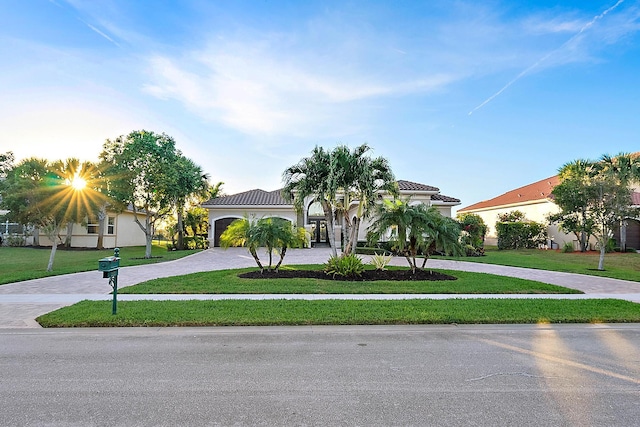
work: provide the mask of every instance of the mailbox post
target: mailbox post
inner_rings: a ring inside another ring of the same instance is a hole
[[[112,314],[115,315],[117,311],[117,282],[119,267],[120,258],[119,255],[119,248],[114,248],[114,256],[110,257],[103,258],[99,260],[99,271],[103,271],[103,278],[109,278],[109,284],[113,290],[113,295]]]

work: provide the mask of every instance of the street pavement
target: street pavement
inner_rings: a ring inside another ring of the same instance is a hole
[[[438,426],[568,426],[637,427],[640,413],[640,324],[552,325],[450,325],[138,328],[0,329],[0,426]]]
[[[427,266],[431,268],[487,273],[533,280],[558,285],[583,291],[584,295],[400,295],[199,295],[119,295],[119,300],[156,299],[317,299],[335,298],[342,299],[473,298],[618,298],[640,303],[640,283],[636,282],[567,273],[458,261],[430,259]],[[96,271],[84,272],[13,283],[0,286],[0,328],[38,328],[39,324],[34,320],[38,316],[85,299],[99,300],[110,299],[111,288],[96,267]],[[118,277],[118,288],[129,286],[151,279],[176,276],[198,272],[255,266],[255,262],[244,248],[231,248],[227,250],[213,248],[177,260],[153,264],[121,268]],[[324,263],[330,257],[330,249],[326,248],[292,249],[287,252],[285,263],[290,265]],[[394,257],[390,265],[406,265],[406,260],[401,257]],[[121,257],[126,259],[126,247],[121,250]]]

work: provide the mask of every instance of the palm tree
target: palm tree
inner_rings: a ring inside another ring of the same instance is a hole
[[[633,185],[640,183],[640,157],[636,154],[620,153],[613,157],[606,155],[601,156],[600,160],[596,164],[596,172],[604,177],[612,180],[617,183],[620,187],[627,188]],[[622,250],[626,250],[626,228],[627,224],[626,217],[619,217],[620,227],[620,246]],[[633,204],[631,197],[631,193],[629,193],[629,207]]]
[[[257,221],[245,216],[244,218],[235,220],[225,229],[220,238],[220,246],[225,249],[232,247],[247,247],[250,253],[262,272],[264,269],[257,254],[258,242],[253,236]]]
[[[283,174],[284,187],[282,191],[283,197],[287,200],[292,200],[297,211],[300,212],[305,208],[304,204],[306,199],[311,196],[313,200],[321,204],[328,230],[328,237],[333,257],[337,256],[337,250],[335,240],[334,208],[336,195],[336,188],[332,186],[331,173],[331,153],[317,146],[312,151],[311,156],[303,158],[296,164],[287,168]]]
[[[169,191],[172,193],[177,217],[177,230],[178,236],[177,249],[181,250],[184,249],[184,223],[183,225],[184,212],[190,198],[195,196],[202,197],[209,194],[208,174],[203,173],[202,168],[190,159],[179,153],[172,170],[167,173],[173,174]]]
[[[424,269],[432,247],[442,248],[445,252],[457,255],[462,254],[462,248],[459,242],[460,228],[457,222],[450,218],[445,217],[434,207],[428,207],[423,204],[410,205],[410,199],[404,200],[385,200],[377,206],[377,213],[376,218],[369,228],[370,240],[377,240],[391,232],[392,238],[396,243],[400,253],[404,255],[413,273],[418,269],[416,260],[418,252],[422,250],[424,258],[420,269]]]
[[[303,228],[294,228],[290,221],[281,218],[267,217],[256,221],[246,217],[232,222],[222,234],[220,239],[221,247],[226,248],[233,246],[246,246],[262,272],[264,268],[257,254],[258,247],[266,247],[269,258],[268,271],[272,272],[272,257],[275,249],[280,255],[279,261],[273,269],[277,272],[286,254],[287,248],[293,246],[299,246],[303,244],[305,237]]]
[[[339,146],[334,149],[331,156],[331,188],[340,188],[344,193],[344,200],[341,207],[348,238],[343,253],[347,255],[353,252],[356,245],[362,218],[368,215],[377,202],[380,190],[385,190],[394,197],[398,195],[397,183],[387,159],[382,157],[370,158],[367,153],[372,149],[366,144],[362,144],[351,151],[346,145]],[[352,203],[357,203],[357,209],[354,219],[350,219],[350,208]]]

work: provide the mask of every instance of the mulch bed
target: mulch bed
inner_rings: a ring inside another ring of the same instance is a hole
[[[309,278],[326,280],[347,281],[375,281],[379,280],[396,281],[432,281],[457,280],[457,278],[452,276],[429,270],[416,270],[415,275],[409,270],[386,270],[382,271],[370,270],[365,270],[361,276],[353,277],[335,276],[329,275],[322,271],[310,270],[281,270],[277,272],[273,271],[269,272],[266,270],[262,273],[258,270],[240,274],[237,277],[252,279],[277,279],[300,278]]]

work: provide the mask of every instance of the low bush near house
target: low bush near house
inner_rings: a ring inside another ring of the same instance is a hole
[[[331,257],[325,265],[324,268],[325,273],[335,277],[337,275],[345,277],[360,277],[365,267],[361,258],[354,254],[350,254],[350,255]]]
[[[372,256],[370,264],[374,266],[377,271],[384,271],[387,265],[388,265],[391,260],[391,256],[377,253],[376,253]]]

